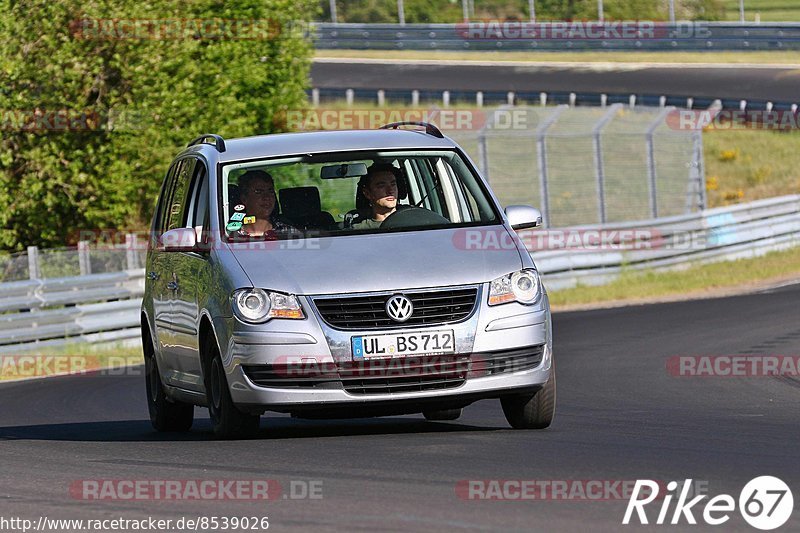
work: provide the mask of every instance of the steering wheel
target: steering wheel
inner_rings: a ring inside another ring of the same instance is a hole
[[[449,224],[450,220],[430,210],[412,206],[403,209],[399,209],[386,218],[381,225],[381,229],[389,229],[409,227],[434,225]]]

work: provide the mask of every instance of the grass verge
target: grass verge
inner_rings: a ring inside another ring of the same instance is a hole
[[[784,195],[800,193],[800,170],[797,165],[797,149],[800,144],[800,132],[795,131],[789,132],[743,130],[735,131],[713,130],[705,132],[703,136],[706,176],[707,199],[709,207],[714,207]]]
[[[30,378],[46,377],[67,374],[74,374],[109,369],[121,374],[121,368],[143,364],[143,357],[141,347],[135,346],[124,346],[119,344],[100,346],[76,343],[57,347],[46,347],[35,350],[22,352],[18,354],[6,354],[0,355],[0,381]]]
[[[625,63],[675,63],[750,64],[800,65],[800,56],[796,51],[704,52],[681,51],[669,52],[608,51],[562,52],[525,51],[511,52],[478,51],[468,52],[460,51],[372,50],[316,50],[315,58],[357,58],[380,59],[478,61],[492,62],[515,61],[538,62],[574,62],[580,64],[602,62]]]
[[[661,299],[675,299],[692,298],[744,291],[780,281],[800,280],[800,246],[783,251],[772,252],[760,257],[689,266],[686,270],[665,272],[645,271],[626,271],[615,281],[606,285],[593,287],[583,286],[551,292],[549,296],[554,309],[568,309],[572,307],[604,303],[657,301]]]
[[[772,22],[776,21],[785,22],[793,22],[800,21],[800,4],[795,0],[745,0],[745,20],[751,22],[755,20],[756,14],[759,15],[761,22]],[[734,21],[739,21],[739,0],[724,0],[723,4],[725,8],[725,20]]]

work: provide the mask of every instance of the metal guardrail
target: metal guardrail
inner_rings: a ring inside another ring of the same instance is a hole
[[[800,50],[800,23],[680,22],[676,23],[646,22],[556,22],[476,21],[471,23],[451,24],[349,24],[317,23],[311,25],[309,30],[317,49],[400,50],[550,50],[684,50]]]
[[[759,256],[765,253],[800,245],[800,195],[792,195],[726,207],[708,209],[698,213],[637,222],[553,229],[558,242],[564,242],[564,248],[538,251],[534,245],[529,247],[548,289],[557,290],[582,285],[602,285],[619,277],[623,272],[647,269],[668,270],[689,263],[695,264]],[[535,243],[535,233],[525,232],[522,240]],[[586,246],[586,241],[597,242],[607,238],[607,243],[594,246]],[[551,248],[554,238],[548,238]]]
[[[16,352],[46,346],[55,346],[73,343],[113,341],[138,338],[140,334],[140,309],[144,288],[144,268],[119,272],[81,276],[23,281],[0,284],[0,333],[0,353]]]
[[[732,206],[705,210],[699,213],[636,222],[526,231],[520,235],[527,244],[549,290],[563,289],[579,285],[599,285],[613,280],[625,272],[645,269],[666,270],[690,263],[700,263],[758,256],[768,252],[800,245],[800,195],[791,195]],[[0,332],[0,354],[22,352],[35,348],[85,342],[93,343],[135,339],[140,336],[139,313],[144,287],[144,269],[136,269],[113,273],[0,284]],[[610,235],[617,235],[605,246],[585,247],[588,235],[594,242],[599,234],[599,241]],[[555,249],[543,250],[534,244],[543,237],[552,246],[556,238],[564,244]]]

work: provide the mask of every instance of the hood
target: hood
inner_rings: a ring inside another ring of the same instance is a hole
[[[310,295],[397,290],[488,282],[523,267],[516,241],[503,225],[489,227],[463,228],[318,238],[301,241],[278,241],[263,243],[231,243],[229,248],[255,287],[300,295]]]

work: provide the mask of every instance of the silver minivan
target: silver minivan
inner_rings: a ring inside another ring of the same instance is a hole
[[[193,423],[194,406],[207,406],[215,434],[228,439],[256,434],[260,415],[269,410],[304,418],[342,418],[422,413],[428,420],[456,420],[467,405],[481,399],[500,399],[507,420],[513,428],[544,428],[550,426],[555,410],[556,387],[549,300],[531,257],[515,232],[542,224],[539,210],[525,206],[502,207],[463,149],[429,123],[394,123],[373,131],[337,131],[279,134],[227,140],[209,133],[194,140],[175,158],[164,180],[151,228],[141,320],[149,411],[153,425],[159,431],[187,431]]]

